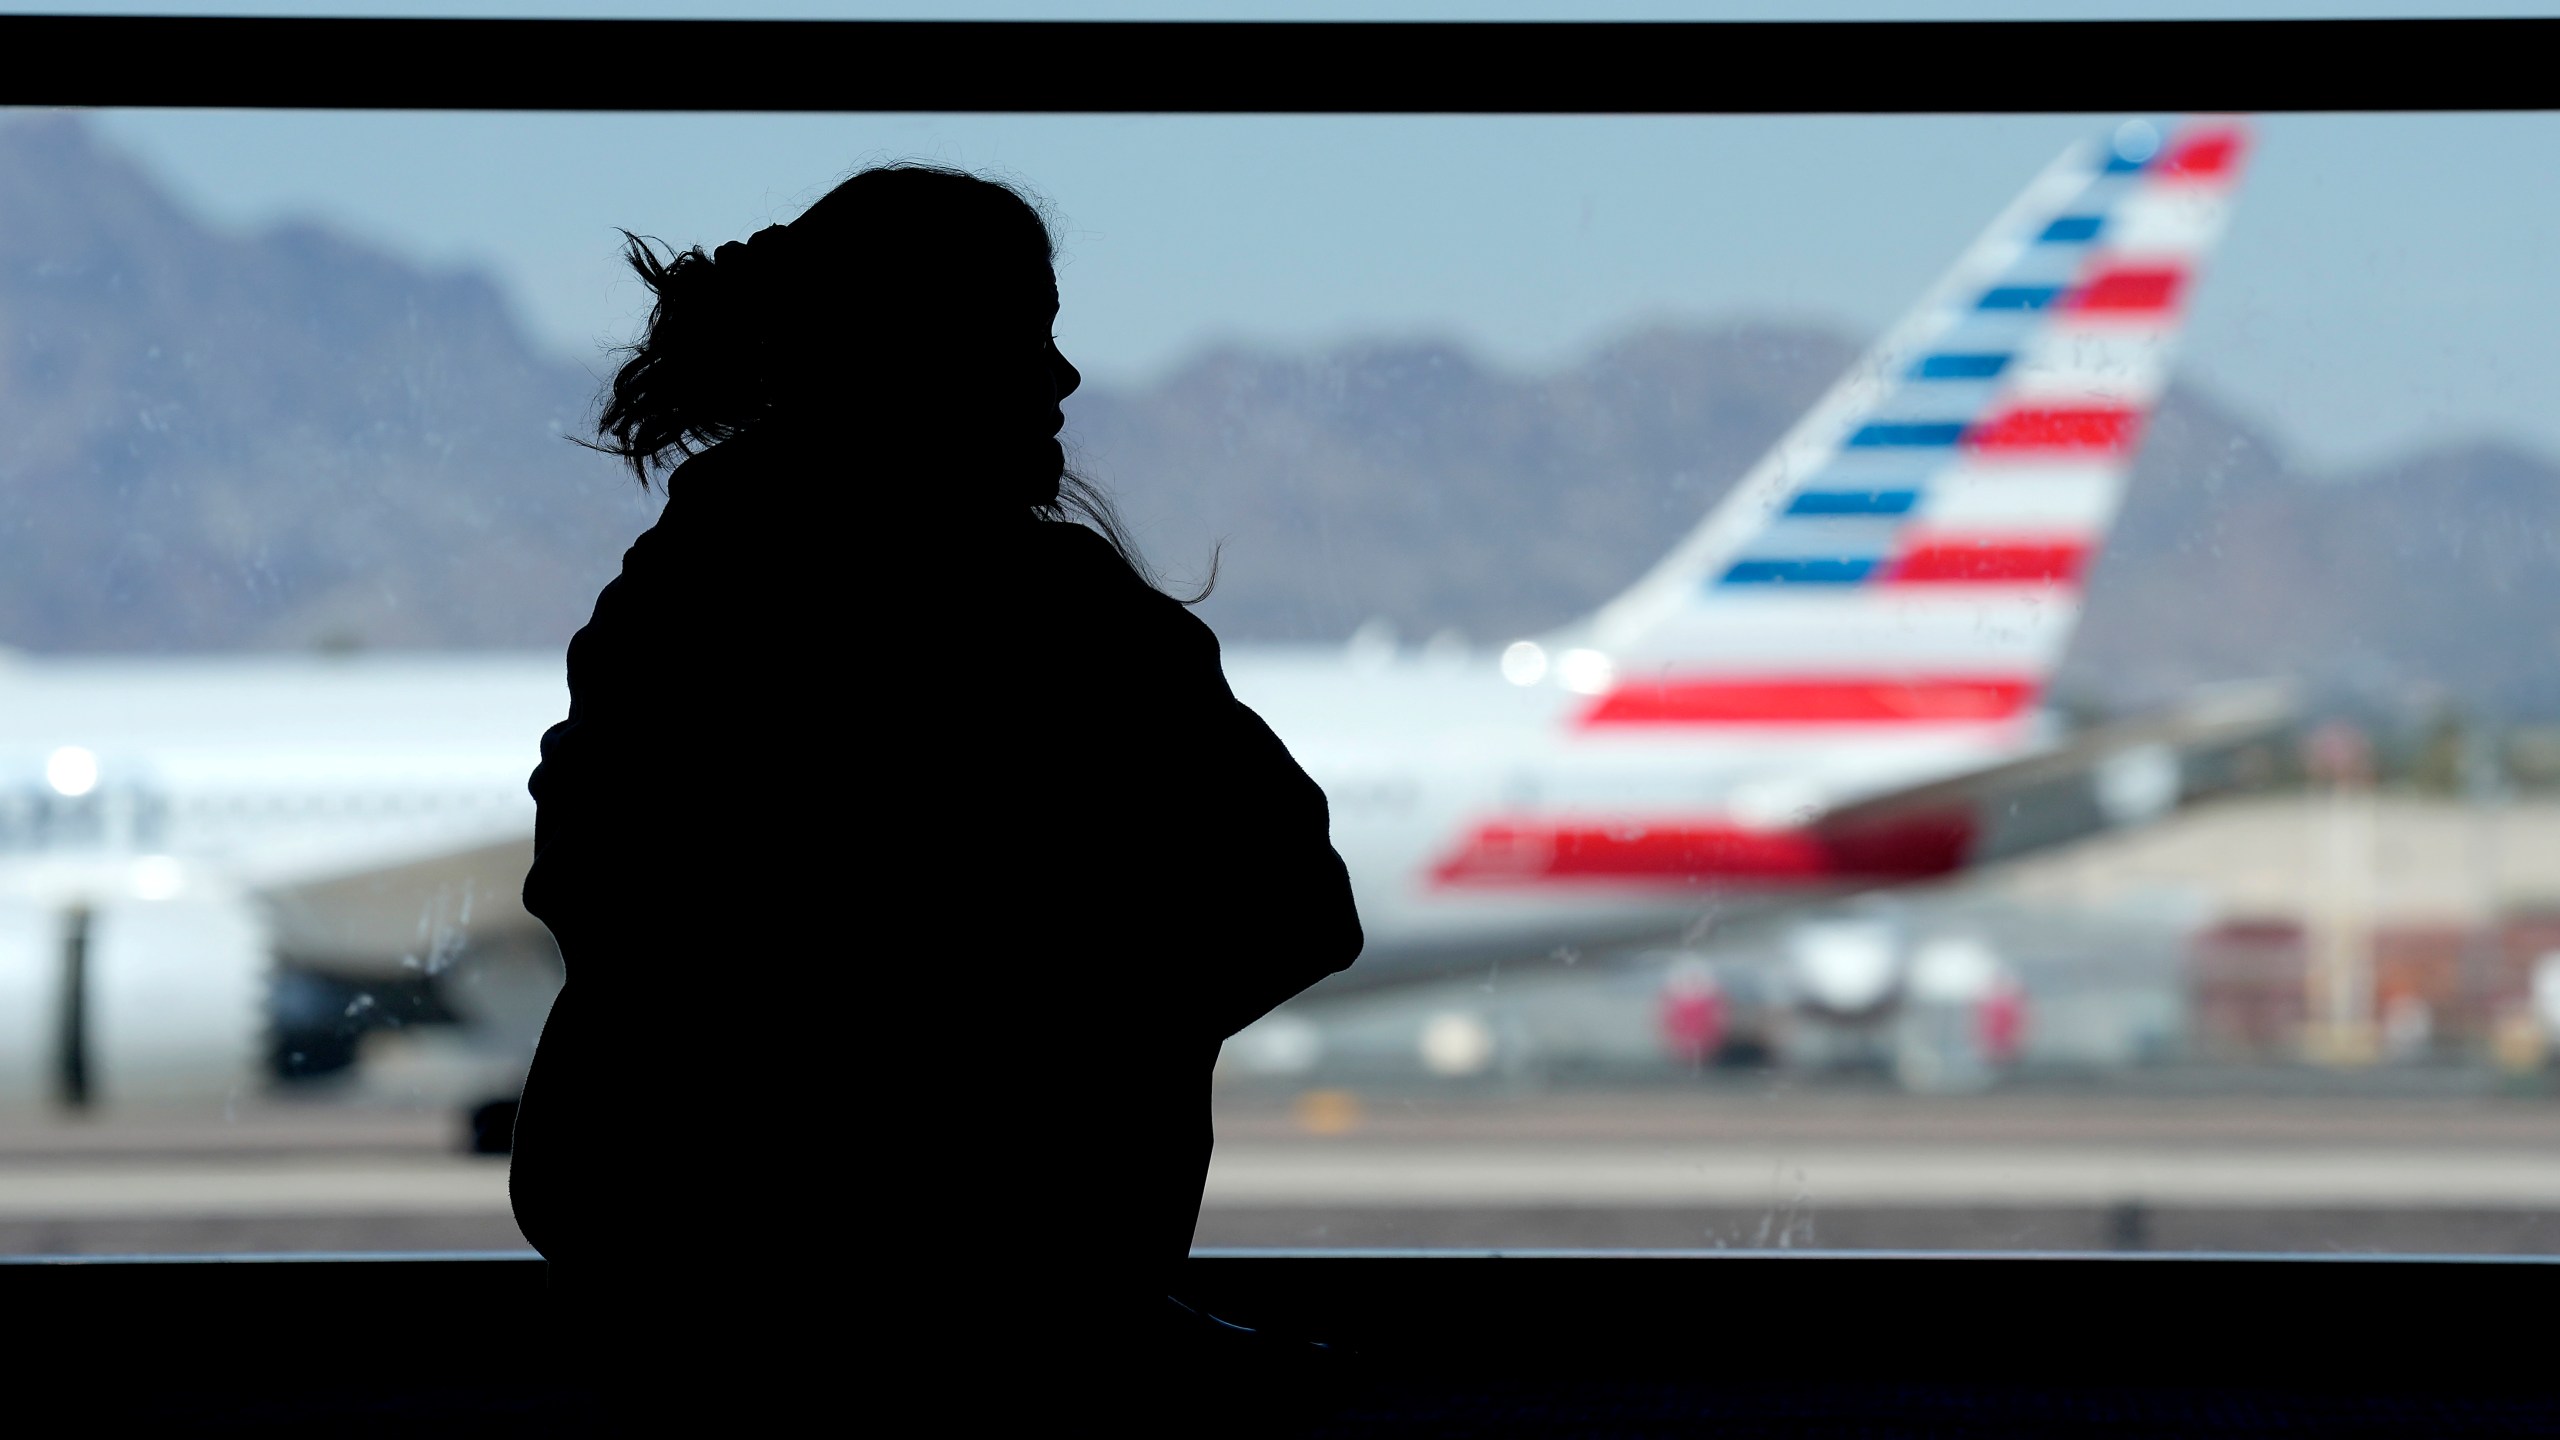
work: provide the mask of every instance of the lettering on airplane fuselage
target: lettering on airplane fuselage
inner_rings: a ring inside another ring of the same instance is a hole
[[[153,789],[129,783],[103,783],[83,794],[69,797],[41,784],[0,789],[0,854],[61,851],[153,849],[165,840],[170,806],[165,795]]]
[[[1324,785],[1329,805],[1338,812],[1383,811],[1399,814],[1413,809],[1420,797],[1420,787],[1410,779],[1391,779],[1335,781]]]

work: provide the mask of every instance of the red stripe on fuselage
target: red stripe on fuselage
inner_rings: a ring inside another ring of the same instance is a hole
[[[2123,407],[2071,407],[2014,409],[1973,426],[1963,437],[1962,446],[1968,451],[1996,453],[2072,452],[2130,453],[2139,435],[2141,412]]]
[[[2086,542],[2074,540],[1965,539],[1945,536],[1916,537],[1885,571],[1885,585],[1952,584],[2075,584],[2080,580],[2090,553]]]
[[[1963,868],[1977,828],[1969,812],[1950,811],[1875,822],[1836,833],[1807,828],[1761,830],[1721,821],[1572,821],[1508,820],[1485,823],[1430,872],[1436,886],[1505,888],[1562,885],[1634,885],[1677,888],[1736,881],[1771,886],[1931,878]]]
[[[1778,676],[1642,680],[1626,682],[1600,699],[1580,720],[1583,726],[1650,725],[1766,725],[1980,722],[2012,719],[2034,701],[2038,686],[2033,680],[2011,676],[1849,677]]]

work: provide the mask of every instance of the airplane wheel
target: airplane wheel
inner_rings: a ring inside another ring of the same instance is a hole
[[[483,1155],[511,1154],[513,1131],[519,1105],[517,1098],[505,1098],[485,1102],[470,1110],[467,1121],[466,1149],[469,1153]]]

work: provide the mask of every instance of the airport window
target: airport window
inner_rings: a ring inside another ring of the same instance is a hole
[[[491,1113],[517,1086],[558,962],[512,897],[529,854],[532,747],[563,706],[559,653],[657,503],[573,444],[643,296],[616,267],[614,227],[711,246],[787,217],[860,162],[914,156],[1019,180],[1054,207],[1075,464],[1113,495],[1172,584],[1206,574],[1232,681],[1326,786],[1372,942],[1358,965],[1235,1036],[1223,1054],[1204,1244],[2560,1252],[2560,691],[2549,619],[2560,519],[2549,250],[2560,119],[2548,114],[1840,116],[686,115],[104,110],[0,115],[0,304],[12,318],[0,410],[20,471],[7,527],[113,583],[15,564],[1,711],[0,984],[46,1018],[90,985],[84,1083],[69,1087],[49,1020],[0,1036],[0,1250],[512,1248]]]

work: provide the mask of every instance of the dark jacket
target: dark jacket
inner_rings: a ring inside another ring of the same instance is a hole
[[[878,492],[831,477],[816,452],[750,434],[682,466],[662,520],[634,545],[569,650],[570,715],[543,738],[535,863],[524,898],[562,944],[569,981],[542,1040],[520,1121],[512,1186],[520,1224],[544,1254],[591,1272],[642,1249],[753,1237],[900,1247],[1032,1243],[1060,1285],[1151,1285],[1188,1244],[1208,1155],[1208,1073],[1221,1039],[1358,954],[1361,936],[1321,793],[1223,679],[1214,635],[1081,526]]]

